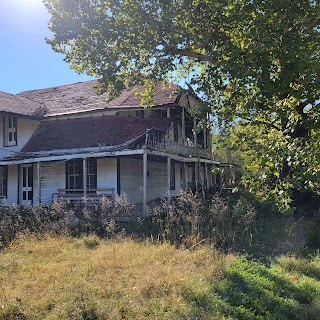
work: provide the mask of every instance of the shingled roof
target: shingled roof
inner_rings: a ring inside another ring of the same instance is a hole
[[[118,116],[102,116],[98,117],[92,117],[68,119],[49,121],[43,121],[39,126],[36,132],[22,149],[22,153],[59,150],[88,148],[106,146],[116,146],[136,138],[144,134],[149,129],[165,130],[170,127],[171,121],[169,118],[147,118]]]
[[[140,99],[134,95],[134,93],[130,91],[125,91],[120,94],[120,96],[108,103],[105,102],[107,94],[98,95],[96,91],[94,90],[93,85],[98,83],[97,80],[82,82],[72,84],[42,89],[23,92],[16,95],[17,97],[26,99],[42,106],[43,116],[47,116],[59,114],[64,114],[94,110],[99,110],[111,108],[126,108],[139,107],[140,103]],[[153,100],[155,106],[163,106],[175,103],[181,91],[180,87],[173,85],[163,88],[160,84],[156,86],[156,91]],[[2,106],[0,105],[0,111]]]
[[[43,117],[42,116],[42,106],[40,103],[33,101],[27,99],[23,97],[20,97],[16,95],[3,92],[0,92],[0,111],[5,112],[12,113],[16,113],[21,115],[34,117],[39,118]]]

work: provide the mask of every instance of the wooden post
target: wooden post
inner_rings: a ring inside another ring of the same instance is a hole
[[[204,167],[205,165],[205,175],[206,185],[207,191],[210,187],[210,185],[208,177],[208,172],[207,163],[205,163]]]
[[[182,145],[184,146],[186,145],[185,130],[185,109],[183,106],[182,115]]]
[[[116,161],[117,167],[117,195],[120,196],[121,194],[121,164],[120,157],[117,157]]]
[[[193,117],[193,125],[194,141],[194,147],[197,148],[197,137],[196,128],[197,126],[196,119],[197,118]]]
[[[170,118],[170,108],[167,108],[167,118]]]
[[[195,179],[195,187],[196,191],[198,190],[199,178],[199,169],[198,162],[196,162],[194,163]]]
[[[171,203],[171,159],[169,156],[167,159],[167,182],[168,186],[167,184],[168,200],[168,205],[172,204]]]
[[[83,158],[83,192],[85,199],[87,196],[87,159],[85,158]]]
[[[37,162],[37,180],[38,186],[37,184],[38,190],[38,204],[41,204],[41,163],[39,162]]]
[[[147,153],[144,153],[143,156],[143,214],[146,214],[147,196]]]

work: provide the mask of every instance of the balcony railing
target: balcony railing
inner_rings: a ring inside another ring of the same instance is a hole
[[[197,147],[190,146],[186,146],[182,145],[177,142],[165,138],[159,139],[152,135],[148,135],[146,139],[146,147],[152,149],[161,151],[178,155],[186,157],[198,157],[203,158],[210,159],[211,157],[208,151],[205,149]]]

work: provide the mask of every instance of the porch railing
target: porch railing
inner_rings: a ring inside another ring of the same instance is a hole
[[[80,204],[89,201],[95,201],[99,200],[104,197],[109,198],[113,201],[115,196],[114,189],[112,188],[97,188],[93,189],[87,189],[87,192],[85,196],[84,189],[58,189],[57,192],[53,194],[53,202],[56,202],[65,204],[69,203],[76,204]]]
[[[160,140],[155,137],[156,136],[148,135],[146,138],[146,147],[152,149],[166,152],[187,157],[198,157],[210,159],[211,158],[208,151],[205,149],[199,147],[187,146],[182,145],[175,141],[169,139],[163,138]]]

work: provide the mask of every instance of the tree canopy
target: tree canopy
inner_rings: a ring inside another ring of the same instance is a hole
[[[169,0],[43,0],[51,16],[49,26],[53,33],[52,38],[47,40],[54,50],[65,55],[65,61],[78,72],[97,76],[113,98],[122,88],[147,85],[146,100],[157,80],[167,80],[178,83],[183,79],[208,103],[213,117],[218,119],[221,134],[231,137],[234,145],[241,145],[245,152],[251,153],[252,157],[243,180],[244,185],[263,196],[273,197],[283,210],[290,209],[295,191],[308,191],[319,195],[320,191],[320,37],[320,0]]]

